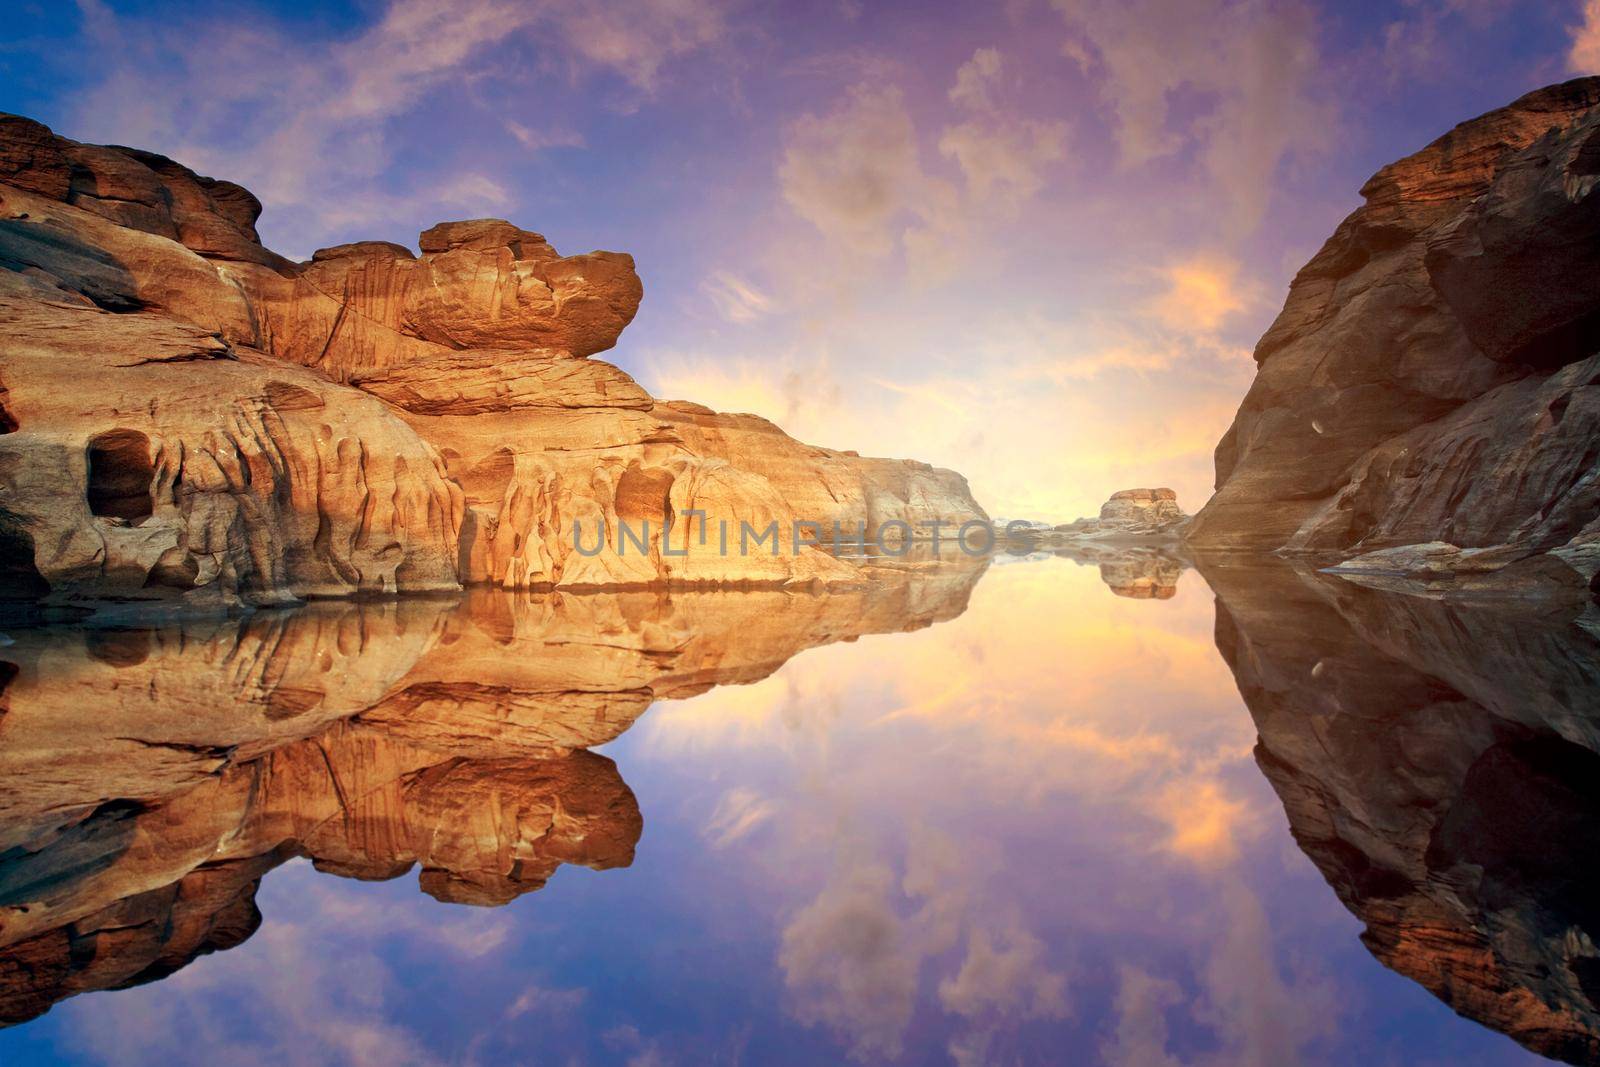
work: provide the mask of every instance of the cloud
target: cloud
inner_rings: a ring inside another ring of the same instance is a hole
[[[947,96],[970,117],[945,128],[939,140],[939,152],[959,165],[972,198],[979,203],[994,202],[1007,212],[1013,212],[1039,192],[1044,183],[1041,172],[1046,164],[1064,159],[1068,130],[1064,122],[1020,118],[1013,109],[1003,108],[995,99],[1003,62],[1001,53],[995,48],[980,48],[958,69],[956,79]]]
[[[1062,50],[1100,78],[1101,97],[1113,115],[1122,166],[1132,168],[1192,151],[1223,207],[1224,222],[1234,233],[1252,230],[1261,219],[1280,164],[1291,154],[1318,149],[1332,113],[1316,96],[1317,53],[1312,12],[1297,0],[1268,3],[1236,3],[1218,0],[1053,0],[1074,33]]]
[[[966,955],[957,974],[939,983],[938,998],[947,1009],[968,1018],[997,1015],[1019,1018],[1061,1018],[1067,1014],[1066,977],[1044,966],[1045,944],[1029,932],[1018,927],[1000,933],[978,928],[969,936]]]
[[[863,861],[847,869],[793,919],[783,931],[779,960],[802,1022],[825,1025],[850,1041],[852,1055],[861,1060],[894,1059],[900,1055],[904,1030],[909,1023],[915,1002],[920,954],[905,939],[901,923],[891,904],[895,877],[885,864]]]
[[[893,252],[911,217],[928,217],[928,187],[930,183],[921,166],[916,132],[899,87],[877,87],[864,84],[855,86],[835,109],[825,115],[805,114],[790,127],[778,176],[782,196],[792,209],[830,238],[863,255],[882,258]]]
[[[526,987],[504,1011],[504,1018],[509,1021],[531,1013],[548,1016],[563,1016],[572,1014],[587,1001],[587,990],[580,988],[552,988],[534,984]]]
[[[1101,1056],[1107,1067],[1181,1067],[1181,1062],[1166,1052],[1169,1030],[1166,1018],[1168,1012],[1185,1001],[1182,989],[1173,981],[1153,976],[1135,967],[1124,965],[1119,968],[1118,988],[1113,1007],[1117,1020],[1115,1031],[1101,1046]]]
[[[506,119],[505,124],[506,128],[521,145],[532,152],[539,152],[549,148],[572,147],[585,147],[587,143],[583,135],[567,130],[541,130],[532,128],[514,120]]]
[[[1165,290],[1146,304],[1146,308],[1156,321],[1168,329],[1189,335],[1216,334],[1230,316],[1246,309],[1253,301],[1253,295],[1242,285],[1239,263],[1225,257],[1197,256],[1173,263],[1156,272]]]
[[[543,6],[571,49],[589,63],[618,73],[639,90],[655,90],[663,67],[672,59],[692,53],[719,40],[728,30],[724,5],[712,0],[624,0],[620,2],[571,4],[557,1]]]
[[[721,5],[704,0],[628,0],[622,4],[572,5],[546,0],[392,0],[371,23],[352,35],[321,40],[271,19],[211,16],[143,18],[115,13],[100,0],[81,0],[87,54],[104,73],[80,98],[72,132],[77,136],[154,148],[206,173],[239,181],[262,198],[275,236],[286,236],[296,255],[329,241],[331,229],[440,217],[441,210],[467,204],[495,208],[512,202],[498,177],[477,173],[448,184],[397,169],[391,124],[420,110],[432,93],[492,75],[515,76],[526,63],[506,43],[534,38],[543,51],[580,73],[615,76],[637,91],[653,91],[667,62],[717,41],[724,25]],[[501,120],[513,137],[534,150],[583,143],[575,133],[537,129],[510,118]]]
[[[715,848],[724,848],[740,840],[774,816],[778,809],[776,805],[750,789],[736,787],[727,791],[720,799],[708,822],[704,832]]]
[[[1002,66],[1002,56],[996,48],[978,48],[971,58],[958,69],[955,83],[947,94],[951,102],[964,107],[984,109],[990,107],[990,87],[998,80]]]
[[[700,290],[712,303],[718,315],[730,323],[750,323],[773,311],[773,300],[751,283],[737,275],[724,270],[716,270],[700,285]]]
[[[1040,172],[1045,164],[1064,159],[1067,136],[1065,123],[1011,120],[987,123],[974,120],[947,127],[939,140],[940,153],[958,162],[973,198],[982,202],[998,202],[1005,210],[1013,212],[1039,192],[1045,182]]]
[[[1587,0],[1583,9],[1583,21],[1571,30],[1572,44],[1568,56],[1568,65],[1573,72],[1579,74],[1600,74],[1600,0]]]

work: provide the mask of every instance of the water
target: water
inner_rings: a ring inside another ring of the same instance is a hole
[[[1536,1048],[1581,1060],[1596,1050],[1593,850],[1600,814],[1594,637],[1565,611],[1468,610],[1279,569],[1208,566],[1204,576],[1149,557],[1099,567],[1046,557],[889,566],[868,589],[825,596],[768,592],[511,597],[353,605],[134,629],[11,630],[0,659],[15,664],[0,723],[0,955],[0,1060],[6,1063],[585,1064],[1508,1064],[1543,1061],[1507,1035],[1456,1015],[1441,998]]]

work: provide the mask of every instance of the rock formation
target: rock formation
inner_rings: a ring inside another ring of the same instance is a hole
[[[1175,491],[1169,488],[1141,488],[1116,491],[1101,508],[1098,519],[1083,518],[1052,528],[1055,534],[1073,538],[1116,539],[1141,539],[1179,536],[1190,518],[1179,508]]]
[[[1540,1054],[1581,1064],[1600,1059],[1600,913],[1593,890],[1600,872],[1600,647],[1592,617],[1575,618],[1538,601],[1466,604],[1379,592],[1281,563],[1267,567],[1201,557],[1199,567],[1218,595],[1216,637],[1259,731],[1256,760],[1283,802],[1294,837],[1347,907],[1367,925],[1361,939],[1382,964],[1418,982],[1459,1013],[1507,1034]]]
[[[873,567],[862,585],[821,596],[790,590],[511,594],[482,588],[464,596],[330,601],[233,617],[184,615],[155,624],[12,629],[0,646],[0,1023],[31,1019],[65,996],[161,978],[201,954],[239,944],[261,921],[252,901],[261,877],[296,855],[333,874],[368,879],[397,877],[418,866],[424,892],[458,903],[499,904],[544,885],[560,865],[627,866],[644,825],[636,802],[612,761],[586,751],[623,733],[652,702],[761,680],[803,649],[839,640],[924,627],[960,615],[987,561],[962,558],[953,564]]]
[[[605,251],[563,258],[541,236],[496,219],[444,223],[421,234],[418,253],[384,241],[340,245],[295,264],[263,248],[253,227],[262,207],[246,190],[141,150],[76,144],[23,117],[0,116],[0,549],[0,590],[14,597],[242,599],[257,603],[364,591],[428,591],[486,582],[510,588],[859,581],[859,569],[807,543],[828,538],[834,524],[892,538],[933,518],[956,524],[984,517],[959,475],[908,461],[876,460],[800,444],[763,419],[654,399],[618,368],[586,357],[612,347],[637,310],[643,290],[630,257]],[[737,545],[742,524],[778,535],[746,552],[720,546],[723,522]]]
[[[1600,562],[1600,247],[1600,81],[1593,77],[1543,89],[1453,130],[1416,154],[1382,169],[1362,188],[1365,204],[1348,217],[1294,281],[1283,311],[1256,347],[1258,374],[1216,454],[1217,490],[1187,534],[1200,549],[1246,549],[1344,557],[1432,542],[1478,551],[1475,568],[1503,567],[1502,580],[1513,587],[1528,576],[1572,584],[1589,581]]]

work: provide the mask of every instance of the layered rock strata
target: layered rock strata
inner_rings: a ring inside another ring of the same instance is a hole
[[[1454,129],[1418,153],[1382,169],[1362,188],[1365,204],[1348,217],[1293,282],[1284,310],[1256,347],[1257,376],[1216,453],[1217,491],[1186,535],[1199,549],[1267,550],[1339,558],[1435,542],[1475,552],[1474,568],[1499,570],[1511,587],[1526,577],[1586,583],[1600,565],[1600,192],[1600,79],[1588,78],[1546,88]]]
[[[870,459],[795,442],[767,420],[654,399],[620,369],[587,357],[613,346],[643,296],[631,257],[610,251],[563,257],[541,236],[496,219],[445,223],[422,233],[418,252],[382,241],[340,245],[295,264],[261,246],[254,227],[261,205],[242,187],[200,176],[166,158],[132,149],[76,144],[27,119],[0,115],[0,547],[6,548],[0,581],[13,597],[208,597],[269,603],[306,595],[443,589],[471,583],[571,589],[673,583],[852,583],[859,569],[811,546],[834,527],[893,537],[935,518],[954,524],[985,518],[959,475],[914,462]],[[742,526],[777,536],[740,551]],[[721,524],[730,526],[735,547],[722,549]]]

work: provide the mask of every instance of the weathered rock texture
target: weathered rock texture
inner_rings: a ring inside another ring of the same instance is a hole
[[[261,922],[252,900],[262,875],[291,857],[309,857],[321,871],[363,879],[392,879],[420,866],[421,889],[442,900],[493,906],[543,886],[561,865],[627,866],[644,825],[636,802],[611,761],[585,750],[621,735],[652,702],[762,679],[806,647],[926,626],[960,615],[984,563],[872,574],[866,585],[822,596],[788,590],[516,594],[480,589],[465,597],[330,602],[227,619],[183,616],[162,626],[12,629],[13,643],[0,648],[0,1023],[33,1018],[64,996],[161,978],[201,954],[241,943]]]
[[[1256,347],[1257,377],[1216,453],[1217,492],[1186,535],[1198,548],[1271,550],[1345,557],[1405,545],[1441,541],[1465,550],[1495,548],[1508,583],[1527,572],[1586,580],[1600,568],[1600,268],[1600,78],[1546,88],[1452,130],[1425,149],[1378,172],[1363,188],[1365,200],[1294,280],[1284,310]]]
[[[1600,649],[1593,620],[1518,608],[1389,595],[1288,566],[1238,566],[1202,556],[1198,565],[1218,595],[1216,637],[1259,731],[1256,760],[1283,802],[1294,837],[1347,907],[1367,925],[1362,940],[1384,965],[1418,982],[1459,1013],[1506,1033],[1534,1051],[1577,1064],[1600,1059],[1600,909],[1594,891],[1600,871]]]
[[[643,290],[630,257],[606,251],[563,258],[541,236],[496,219],[444,223],[421,234],[419,255],[394,243],[362,242],[322,250],[298,265],[261,247],[254,226],[261,205],[245,190],[144,151],[76,144],[25,118],[0,115],[0,583],[12,596],[163,597],[180,593],[266,602],[313,594],[453,588],[459,583],[575,588],[665,583],[837,583],[858,580],[858,569],[794,538],[796,519],[877,535],[885,523],[983,519],[961,476],[914,462],[869,459],[797,443],[766,420],[653,399],[622,371],[586,356],[612,347],[637,310]],[[762,531],[777,523],[777,549],[736,550],[742,522]],[[707,520],[680,520],[669,545],[663,520],[686,511],[704,512]],[[621,523],[638,532],[650,523],[644,547],[622,540]],[[720,530],[727,522],[735,549],[722,552]]]

